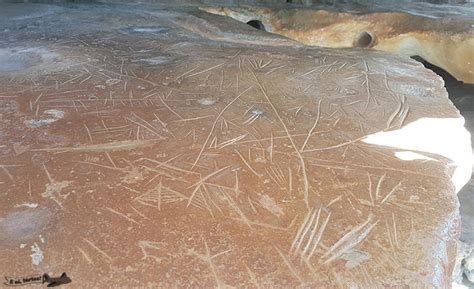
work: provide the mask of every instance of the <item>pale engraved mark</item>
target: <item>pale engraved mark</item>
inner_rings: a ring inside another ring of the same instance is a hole
[[[114,168],[118,168],[117,167],[115,163],[108,152],[105,152],[106,155],[109,161],[110,161]]]
[[[91,162],[83,161],[77,161],[77,163],[95,166],[97,167],[106,168],[108,169],[122,172],[125,176],[122,180],[123,182],[128,183],[134,183],[138,181],[143,180],[143,176],[139,169],[135,166],[129,161],[124,159],[125,162],[127,162],[128,166],[124,168],[120,168],[112,166],[109,166]]]
[[[383,177],[380,177],[376,187],[375,198],[377,201],[380,197],[380,192],[382,183],[386,175],[385,173],[384,175],[381,176]]]
[[[269,156],[270,160],[270,163],[273,163],[273,157],[274,141],[273,132],[271,132],[270,139],[270,153],[269,151],[270,158]]]
[[[209,133],[204,143],[203,144],[199,153],[191,168],[191,170],[194,168],[200,159],[202,155],[204,150],[206,147],[208,142],[211,137],[214,130],[218,121],[222,115],[223,115],[227,108],[228,108],[244,94],[248,91],[254,87],[252,86],[251,86],[245,90],[238,95],[223,108],[214,121]]]
[[[292,264],[288,257],[284,255],[282,251],[275,245],[274,246],[275,249],[283,260],[285,264],[288,268],[291,273],[301,284],[305,283],[303,278],[300,276],[296,270],[295,266]]]
[[[211,67],[198,72],[193,73],[184,75],[178,79],[177,80],[178,83],[182,82],[185,79],[191,77],[196,76],[201,74],[212,70],[219,67],[223,66],[226,63],[222,63]],[[194,68],[193,71],[195,70]]]
[[[388,194],[384,197],[380,203],[381,204],[382,204],[389,199],[392,194],[396,191],[401,184],[401,180]]]
[[[43,164],[43,168],[48,178],[49,182],[46,186],[45,191],[41,194],[44,198],[48,198],[52,200],[58,204],[61,208],[63,208],[62,203],[66,200],[70,193],[64,194],[62,192],[63,189],[69,186],[72,182],[73,181],[63,181],[59,182],[54,180],[47,169],[44,163]]]
[[[288,168],[288,173],[289,187],[289,191],[290,195],[292,195],[293,189],[293,176],[292,171],[290,165]]]
[[[392,96],[395,101],[397,97],[396,95],[390,87],[389,85],[387,72],[385,70],[384,73],[384,83],[386,87],[387,91],[389,91],[391,96]]]
[[[221,149],[228,146],[233,145],[244,139],[247,135],[248,137],[248,133],[241,135],[223,142],[218,145],[217,146],[218,149]]]
[[[310,211],[309,202],[309,183],[306,171],[306,167],[304,159],[300,151],[297,147],[285,123],[281,117],[277,109],[274,105],[267,93],[263,85],[251,69],[251,72],[257,83],[262,93],[272,108],[279,121],[282,125],[295,151],[299,158],[302,171],[303,179],[303,190],[304,198],[308,211]]]
[[[250,170],[250,171],[258,177],[262,177],[263,176],[254,170],[256,169],[253,169],[249,162],[247,162],[242,154],[236,149],[234,149],[234,150],[238,156],[239,156],[242,161]]]
[[[340,195],[328,203],[325,207],[328,208],[333,204],[338,201],[342,198],[342,195]]]
[[[93,144],[93,141],[91,133],[89,129],[85,123],[83,124],[88,136],[90,143]]]
[[[14,182],[14,180],[13,175],[9,172],[8,167],[19,167],[23,165],[6,165],[0,164],[0,167],[6,176],[13,182]]]
[[[298,253],[304,261],[308,262],[314,254],[321,240],[327,225],[331,217],[331,213],[328,214],[323,222],[319,226],[322,207],[316,212],[315,208],[313,212],[308,213],[299,230],[297,233],[290,249],[290,253],[294,254]],[[304,249],[302,246],[305,242]]]
[[[158,185],[152,189],[134,199],[134,201],[146,206],[158,208],[158,210],[161,210],[162,204],[172,203],[182,201],[188,200],[188,197],[168,187],[162,185],[161,180]]]
[[[175,115],[181,120],[184,120],[184,118],[175,111],[165,102],[161,96],[158,96],[161,101],[166,108]]]
[[[255,285],[257,289],[260,289],[261,288],[257,280],[255,273],[250,270],[251,269],[247,267],[249,266],[245,266],[250,277],[250,279],[253,285]]]
[[[293,223],[293,221],[286,227],[277,226],[269,224],[256,221],[248,220],[248,223],[240,218],[230,218],[237,221],[244,222],[247,226],[248,224],[260,227],[269,229],[274,230],[288,231],[291,226]],[[256,212],[256,210],[253,211]],[[255,209],[254,207],[253,209]]]
[[[218,140],[217,141],[217,136],[214,136],[214,137],[211,142],[209,146],[209,149],[213,148],[217,148],[217,144]]]
[[[147,217],[141,212],[134,207],[135,206],[130,205],[130,206],[134,212],[136,212],[138,215],[147,220],[151,220]]]
[[[248,119],[247,120],[243,122],[243,124],[248,125],[252,124],[254,122],[259,118],[263,116],[264,112],[262,110],[258,109],[251,109],[250,111],[250,115]]]
[[[55,148],[35,149],[31,149],[32,152],[39,151],[39,152],[43,151],[50,152],[83,152],[92,151],[97,152],[104,151],[127,150],[133,149],[141,147],[151,146],[156,143],[160,139],[148,139],[150,140],[132,141],[119,141],[107,143],[92,145],[83,145],[72,147],[59,147]]]
[[[190,205],[196,193],[200,190],[201,186],[204,186],[206,181],[212,177],[231,167],[231,165],[224,167],[210,174],[203,178],[200,178],[200,180],[198,182],[191,186],[186,189],[188,189],[192,187],[196,187],[195,188],[192,193],[188,200],[187,207]]]
[[[191,73],[200,67],[200,64],[197,65],[197,66],[190,70],[178,76],[175,80],[176,82],[180,82],[182,77],[183,77]]]
[[[109,264],[113,259],[105,252],[98,247],[93,243],[87,239],[83,238],[84,242],[85,241],[92,247],[102,255]]]
[[[364,80],[361,85],[365,85],[366,89],[367,96],[367,100],[364,112],[366,112],[370,103],[371,100],[373,99],[378,106],[379,104],[377,98],[372,96],[371,87],[370,88],[369,72],[370,70],[366,60],[363,60],[365,70],[363,73],[365,79]]]
[[[138,225],[140,225],[140,223],[124,214],[113,209],[109,207],[106,207],[107,210],[127,220],[128,221]]]
[[[316,66],[310,70],[302,74],[295,77],[294,76],[295,80],[297,78],[306,76],[311,74],[317,71],[318,69],[323,68],[329,66],[331,66],[337,63],[337,59],[334,63],[321,65],[317,66]]]
[[[306,233],[308,233],[306,243],[306,245],[303,250],[303,247],[300,253],[303,257],[307,252],[311,244],[319,224],[320,217],[321,213],[321,207],[317,212],[316,219],[311,223],[309,225],[305,231],[305,235],[303,235],[300,244],[301,245],[303,242],[305,238]],[[300,246],[296,247],[298,250]]]
[[[372,222],[373,215],[369,215],[368,219],[365,222],[354,227],[347,233],[338,240],[322,257],[322,259],[326,259],[322,264],[327,264],[335,260],[341,256],[349,250],[354,248],[360,244],[364,241],[375,226],[377,225],[378,221]]]
[[[307,143],[309,140],[311,136],[319,121],[321,112],[321,104],[323,99],[320,99],[318,103],[318,106],[316,119],[312,127],[308,133],[308,134],[303,144],[300,149],[302,151],[304,151],[305,146],[306,148]]]
[[[238,173],[239,172],[235,171],[235,185],[234,189],[235,197],[237,198],[239,195],[239,182]]]
[[[161,167],[166,168],[170,170],[179,172],[187,174],[200,175],[199,173],[183,169],[173,165],[167,163],[170,161],[178,157],[179,155],[169,160],[165,162],[161,162],[153,159],[145,158],[141,158],[137,160],[139,161],[143,160],[148,161],[154,163],[158,165],[158,166],[154,168],[157,169]]]
[[[306,256],[304,260],[308,262],[312,256],[313,256],[316,250],[316,249],[320,243],[322,236],[326,228],[328,223],[331,216],[331,212],[330,212],[322,224],[319,228],[316,239],[313,242],[313,237],[316,235],[312,235],[312,237],[311,242],[308,242],[308,247],[308,248],[312,248]],[[309,247],[310,243],[311,245],[311,247]],[[304,254],[305,252],[303,252],[303,256]],[[306,247],[305,250],[306,251]]]
[[[388,119],[386,127],[386,130],[392,128],[392,124],[395,119],[398,115],[399,118],[401,114],[402,114],[405,107],[405,101],[406,97],[403,95],[401,99],[399,98],[397,110],[396,108],[394,111]]]
[[[296,235],[290,249],[290,253],[294,253],[298,251],[300,248],[302,244],[302,242],[310,228],[317,213],[315,208],[313,211],[308,212]]]
[[[32,197],[32,193],[31,184],[31,180],[28,180],[28,189],[27,194],[28,194],[31,199]]]
[[[370,200],[371,205],[374,206],[375,204],[373,195],[372,190],[372,183],[371,176],[372,175],[368,174],[368,181],[369,179],[368,185],[368,189]]]
[[[213,116],[211,115],[207,115],[205,116],[200,116],[192,118],[188,118],[180,120],[175,120],[171,122],[182,122],[193,121],[201,119],[203,119],[208,118]]]
[[[79,247],[76,246],[76,247],[78,250],[82,255],[87,262],[88,263],[91,265],[94,265],[94,263],[90,257],[88,256],[86,252]]]
[[[217,257],[227,253],[231,251],[230,249],[216,254],[212,256],[210,250],[206,241],[204,240],[205,249],[205,253],[204,255],[196,252],[194,249],[188,250],[189,254],[194,255],[200,259],[202,261],[208,265],[214,279],[218,288],[220,288],[224,287],[224,285],[220,278],[218,274],[218,271],[213,261],[213,259]]]
[[[127,118],[127,120],[145,129],[153,134],[158,138],[165,138],[159,134],[156,130],[154,126],[134,113],[132,113],[135,117],[143,123],[141,123],[130,118]]]
[[[392,213],[393,228],[394,232],[394,240],[397,248],[400,247],[400,246],[398,238],[397,227],[395,219],[395,216],[393,212]]]
[[[141,259],[144,260],[151,258],[155,261],[159,263],[160,262],[162,258],[159,257],[151,254],[147,251],[152,250],[159,250],[166,245],[162,242],[158,242],[143,240],[139,240],[137,246],[141,249],[143,256]]]
[[[282,170],[278,165],[276,168],[273,166],[271,166],[270,169],[266,168],[265,169],[267,173],[274,182],[279,185],[287,187],[287,183],[288,183],[285,176],[284,175]]]
[[[271,58],[268,62],[264,63],[263,64],[263,59],[258,60],[258,61],[255,59],[248,59],[248,61],[253,68],[257,70],[258,69],[262,69],[271,64],[273,60]]]
[[[211,204],[215,206],[221,213],[222,211],[219,206],[215,203],[211,197],[209,192],[206,186],[202,185],[202,190],[200,190],[200,194],[202,198],[203,204],[204,202],[205,207],[208,211],[213,219],[215,220],[215,216],[213,212]],[[210,203],[208,201],[209,199]]]
[[[224,189],[220,188],[219,188],[220,190],[226,198],[229,204],[235,211],[240,217],[243,222],[251,229],[253,229],[249,220],[246,216],[242,211],[236,202],[226,193]]]

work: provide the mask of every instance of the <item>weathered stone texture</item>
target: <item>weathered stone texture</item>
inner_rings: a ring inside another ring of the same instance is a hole
[[[222,8],[209,7],[201,9],[209,12],[232,17],[245,23],[253,19],[261,20],[268,31],[282,35],[309,45],[337,48],[358,47],[375,49],[408,56],[419,56],[431,63],[444,69],[461,81],[474,84],[474,18],[474,7],[466,7],[465,16],[461,13],[455,16],[450,15],[448,6],[445,15],[440,15],[430,6],[426,6],[426,10],[420,12],[407,9],[400,11],[401,7],[395,7],[393,11],[370,11],[345,12],[319,9],[285,8],[276,9],[251,7],[245,8],[236,7]]]
[[[17,277],[43,271],[55,276],[66,271],[73,287],[140,286],[181,287],[190,286],[285,287],[290,286],[333,287],[441,287],[449,285],[459,231],[456,189],[467,181],[470,169],[462,160],[470,156],[470,141],[459,114],[448,99],[441,79],[412,60],[375,51],[309,48],[259,32],[236,21],[214,16],[201,17],[203,12],[170,11],[130,6],[54,7],[59,11],[41,18],[6,20],[0,60],[0,261],[0,274]],[[392,133],[404,141],[392,143]],[[448,144],[457,154],[442,149]],[[425,146],[412,147],[426,139]],[[252,33],[264,36],[258,40]]]

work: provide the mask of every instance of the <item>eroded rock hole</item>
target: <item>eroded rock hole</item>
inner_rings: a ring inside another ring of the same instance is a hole
[[[354,47],[367,48],[371,47],[374,45],[375,39],[373,35],[365,31],[358,34],[354,41]]]
[[[247,24],[259,30],[266,31],[265,27],[261,21],[259,20],[251,20],[247,22]]]

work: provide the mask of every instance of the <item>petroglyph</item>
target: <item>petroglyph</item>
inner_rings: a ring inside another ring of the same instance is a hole
[[[342,51],[300,46],[293,42],[192,8],[145,11],[138,6],[121,12],[113,5],[97,5],[85,12],[78,5],[43,20],[45,24],[32,29],[16,29],[2,33],[22,46],[41,42],[60,57],[58,67],[49,69],[41,64],[13,72],[0,73],[0,102],[9,104],[0,115],[0,222],[0,260],[13,260],[15,268],[32,266],[29,251],[34,242],[37,266],[74,266],[83,287],[133,286],[166,287],[385,287],[446,287],[453,259],[457,203],[452,183],[454,163],[434,151],[426,152],[425,147],[398,148],[368,141],[375,136],[383,140],[393,132],[411,127],[421,119],[443,117],[444,133],[463,129],[457,111],[448,101],[439,79],[411,60],[363,49]],[[469,137],[460,133],[446,139],[438,130],[429,136],[431,145],[442,145],[460,154],[456,160],[469,159]],[[216,39],[215,33],[224,35],[228,42],[210,41],[204,37]],[[46,29],[54,17],[56,32]],[[77,26],[63,25],[72,19],[79,21]],[[403,264],[410,264],[410,270],[400,270]],[[119,23],[125,28],[107,29]],[[412,140],[424,137],[417,131]],[[136,26],[146,18],[147,26]],[[18,20],[15,25],[29,24]]]
[[[373,216],[369,216],[365,222],[354,227],[337,241],[334,245],[332,245],[326,253],[321,257],[325,259],[323,265],[331,262],[338,258],[349,250],[353,249],[366,239],[369,234],[376,225],[377,225],[378,221],[372,221]]]
[[[34,265],[38,266],[43,261],[44,257],[43,252],[40,248],[36,242],[31,246],[32,255],[31,253],[30,257],[31,255],[31,263]]]
[[[307,214],[297,233],[293,242],[290,249],[290,253],[296,254],[297,253],[301,255],[301,257],[307,261],[311,259],[315,252],[322,238],[331,216],[331,213],[328,214],[324,220],[325,221],[321,220],[321,225],[320,222],[321,212],[321,208],[316,211],[315,209]]]
[[[213,255],[212,256],[210,250],[206,241],[204,239],[205,254],[201,254],[197,252],[193,249],[189,250],[189,254],[193,255],[195,256],[208,265],[217,287],[225,287],[225,283],[222,281],[213,259],[217,257],[227,253],[231,251],[230,249]]]
[[[134,201],[146,206],[155,207],[161,210],[163,204],[167,204],[182,201],[188,200],[189,198],[182,194],[170,188],[163,186],[161,182],[156,187],[134,199]]]
[[[130,150],[138,148],[151,146],[155,144],[158,140],[145,140],[133,141],[123,140],[125,141],[120,141],[109,143],[90,145],[81,145],[73,147],[62,147],[39,149],[31,149],[31,151],[35,151],[39,152],[43,151],[48,152],[104,152],[111,151]]]
[[[63,204],[63,203],[68,197],[70,195],[70,191],[66,193],[62,190],[66,188],[73,182],[71,181],[55,181],[52,177],[44,164],[43,165],[44,171],[46,174],[48,178],[49,182],[45,184],[45,191],[41,194],[43,198],[48,198],[52,200],[57,203],[61,208]]]

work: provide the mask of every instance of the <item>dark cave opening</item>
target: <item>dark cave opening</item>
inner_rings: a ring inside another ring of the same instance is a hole
[[[247,24],[259,30],[266,31],[265,27],[261,21],[259,20],[251,20],[247,22]]]

